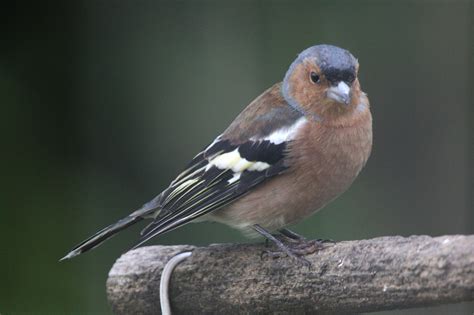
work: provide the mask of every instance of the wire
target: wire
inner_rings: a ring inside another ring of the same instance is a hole
[[[171,310],[169,298],[169,293],[168,291],[169,287],[169,283],[172,273],[176,266],[190,256],[191,256],[192,252],[183,252],[174,256],[168,261],[163,269],[160,281],[160,297],[161,313],[164,315],[171,315]]]

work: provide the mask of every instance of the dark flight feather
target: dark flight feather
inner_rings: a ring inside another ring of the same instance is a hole
[[[163,210],[152,223],[147,226],[141,233],[142,237],[135,247],[139,246],[153,237],[181,226],[198,217],[223,207],[246,193],[252,188],[269,178],[283,172],[286,168],[283,161],[286,143],[276,144],[264,140],[248,141],[237,146],[232,144],[227,140],[221,140],[216,142],[194,158],[188,167],[173,183],[169,188],[162,193],[159,207]],[[238,150],[240,157],[252,162],[266,162],[270,166],[264,170],[243,170],[236,181],[231,180],[237,174],[230,168],[222,169],[209,164],[216,156]]]

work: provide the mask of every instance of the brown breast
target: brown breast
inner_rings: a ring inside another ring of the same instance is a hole
[[[310,215],[338,196],[349,187],[365,164],[370,154],[372,143],[372,120],[368,106],[363,106],[352,112],[354,116],[345,123],[336,126],[315,121],[310,121],[302,129],[299,137],[290,144],[288,162],[291,166],[288,172],[269,180],[232,204],[211,214],[208,218],[212,220],[222,222],[243,230],[247,230],[254,224],[259,224],[267,229],[274,230],[296,222]]]

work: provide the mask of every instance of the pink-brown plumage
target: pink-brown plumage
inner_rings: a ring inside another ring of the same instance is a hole
[[[372,143],[372,119],[369,107],[369,102],[365,94],[360,91],[358,82],[354,82],[356,89],[351,103],[348,108],[342,110],[338,108],[329,109],[325,106],[340,106],[336,104],[317,104],[310,111],[324,118],[320,121],[309,120],[289,145],[288,150],[288,161],[292,170],[269,180],[263,185],[258,187],[235,203],[231,204],[225,208],[208,215],[208,219],[224,223],[243,230],[252,236],[252,226],[256,223],[269,230],[276,230],[295,223],[314,213],[343,192],[350,186],[365,164],[370,154]],[[281,84],[276,84],[259,97],[245,109],[244,113],[264,115],[266,110],[274,109],[275,104],[284,104],[284,100],[281,94]],[[232,135],[235,125],[244,130],[254,125],[253,119],[247,118],[259,116],[245,115],[231,125],[229,131]],[[324,108],[324,113],[318,110]]]

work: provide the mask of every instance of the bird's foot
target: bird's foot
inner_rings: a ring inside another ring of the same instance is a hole
[[[286,256],[292,257],[304,265],[309,267],[311,264],[304,256],[312,254],[331,246],[330,244],[335,243],[332,241],[330,242],[326,240],[308,240],[304,239],[296,242],[294,240],[289,243],[283,244],[283,247],[276,244],[278,248],[276,251],[268,250],[265,253],[270,257],[275,258],[280,258]]]
[[[279,233],[272,234],[273,237],[285,243],[298,243],[306,239],[305,237],[287,229],[282,229],[277,232]],[[271,244],[270,245],[270,240],[267,236],[265,239],[265,247],[269,247]]]
[[[337,243],[337,241],[330,239],[317,239],[316,241],[320,242],[321,243],[329,244],[333,244]]]
[[[265,256],[272,257],[270,258],[276,259],[288,256],[289,257],[290,257],[300,264],[309,268],[311,267],[311,262],[304,257],[299,252],[299,251],[289,247],[282,247],[278,246],[278,250],[272,250],[268,249],[262,252],[262,257]]]
[[[280,232],[281,238],[279,239],[283,239],[289,242],[300,244],[300,246],[305,243],[310,242],[329,243],[335,243],[337,242],[331,239],[326,239],[308,240],[303,236],[296,233],[290,230],[286,229],[282,229],[278,231]]]
[[[335,243],[331,240],[324,240],[320,239],[316,240],[308,240],[302,236],[295,233],[289,230],[285,229],[280,230],[280,235],[276,236],[271,234],[260,226],[257,225],[253,228],[261,234],[266,237],[266,246],[268,246],[268,241],[272,241],[273,244],[277,246],[278,250],[274,251],[270,250],[266,250],[261,254],[265,254],[270,257],[275,258],[280,258],[286,256],[288,256],[294,259],[301,264],[310,268],[311,264],[304,256],[311,254],[328,247],[328,243]]]

